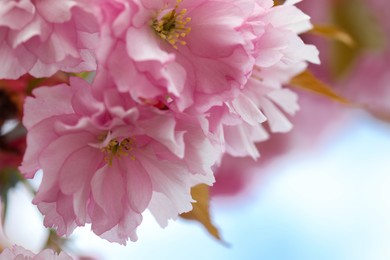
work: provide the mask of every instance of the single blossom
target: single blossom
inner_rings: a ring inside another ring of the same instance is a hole
[[[45,77],[50,76],[59,70],[70,72],[78,72],[94,70],[96,67],[93,51],[97,38],[97,26],[95,18],[87,9],[88,7],[82,1],[68,0],[59,1],[53,0],[4,0],[0,2],[0,59],[2,62],[2,68],[0,71],[0,79],[16,79],[28,72],[35,77]]]
[[[0,260],[17,260],[21,259],[26,260],[49,260],[47,259],[56,260],[71,260],[73,259],[69,255],[64,252],[60,252],[59,254],[55,253],[54,251],[50,249],[46,249],[37,254],[35,254],[32,252],[20,246],[15,245],[11,248],[8,248],[4,249],[2,253],[0,255]]]
[[[375,24],[373,29],[369,27],[365,30],[375,29],[376,35],[373,36],[383,41],[382,46],[378,46],[377,50],[369,50],[363,51],[360,57],[358,57],[356,62],[352,67],[348,75],[337,84],[337,90],[348,98],[365,106],[372,113],[387,120],[390,118],[390,106],[389,102],[390,96],[390,73],[389,69],[390,63],[390,47],[388,43],[390,42],[390,1],[366,0],[361,3],[370,16],[375,18],[374,20]]]
[[[332,53],[334,44],[331,41],[317,37],[311,37],[307,39],[316,44],[320,50],[323,66],[313,68],[316,74],[335,88],[338,93],[354,103],[360,104],[373,114],[388,120],[390,113],[390,104],[388,101],[390,97],[390,89],[389,85],[390,77],[390,44],[390,1],[372,0],[351,1],[343,0],[341,1],[305,1],[299,6],[304,10],[312,14],[313,21],[318,24],[325,24],[335,25],[339,27],[351,36],[356,42],[354,46],[349,46],[351,53],[355,53],[355,58],[343,75],[339,78],[334,77],[334,73],[335,65],[345,63],[345,56],[339,55],[337,56]],[[334,15],[335,11],[346,5],[350,5],[355,7],[350,13],[343,15],[343,20],[346,24],[335,24]],[[361,17],[355,17],[357,12],[365,12]]]
[[[134,102],[128,94],[119,93],[109,77],[99,72],[92,88],[83,80],[76,78],[71,79],[70,86],[64,84],[49,88],[41,87],[34,91],[35,98],[27,98],[25,106],[25,114],[23,122],[28,130],[27,141],[28,145],[20,171],[28,178],[33,177],[37,170],[42,169],[43,179],[36,196],[33,201],[45,216],[44,224],[49,227],[55,227],[59,235],[70,235],[75,227],[91,223],[93,232],[110,241],[125,244],[127,239],[136,240],[136,228],[142,223],[142,213],[148,208],[161,226],[166,226],[168,219],[176,218],[178,214],[191,210],[193,201],[190,192],[191,187],[200,183],[212,184],[213,178],[211,167],[218,158],[218,152],[207,135],[199,125],[199,120],[174,114],[170,110],[146,103],[141,105]]]
[[[114,78],[121,92],[129,92],[135,100],[152,99],[162,102],[171,108],[181,110],[189,109],[199,113],[203,113],[213,106],[220,105],[226,100],[232,100],[237,96],[251,74],[255,61],[254,55],[256,38],[261,31],[258,24],[254,24],[250,19],[255,15],[260,16],[268,11],[274,3],[270,0],[253,1],[246,0],[242,1],[236,0],[231,1],[219,0],[214,1],[204,0],[168,0],[164,1],[152,0],[137,1],[133,0],[101,0],[96,2],[101,24],[101,43],[97,51],[98,59],[107,69]]]

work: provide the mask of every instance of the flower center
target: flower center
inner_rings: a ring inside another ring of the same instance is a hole
[[[176,50],[177,48],[177,43],[183,45],[187,44],[183,39],[192,29],[186,25],[191,21],[191,17],[186,17],[187,9],[184,8],[179,11],[179,3],[183,0],[177,0],[176,6],[172,9],[168,9],[167,3],[162,9],[159,9],[156,16],[152,21],[152,27],[157,34],[164,40],[168,41]]]
[[[101,148],[102,152],[106,154],[105,158],[104,158],[106,162],[110,166],[112,165],[112,161],[114,157],[121,158],[119,157],[126,156],[130,156],[130,160],[135,160],[135,155],[131,152],[134,150],[135,146],[135,141],[134,137],[130,137],[132,138],[125,138],[120,141],[116,138],[113,139],[109,141],[109,142],[105,147]]]

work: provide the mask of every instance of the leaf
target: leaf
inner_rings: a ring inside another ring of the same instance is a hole
[[[346,32],[340,28],[336,26],[332,25],[313,25],[313,29],[310,30],[309,33],[315,34],[331,39],[336,40],[350,47],[354,47],[355,43],[354,39]]]
[[[195,203],[192,203],[193,207],[193,210],[189,212],[181,214],[180,216],[185,219],[198,221],[206,228],[210,235],[211,235],[219,241],[223,242],[219,233],[219,231],[212,222],[211,217],[209,211],[209,186],[204,184],[200,184],[192,188],[191,192],[192,196],[196,201]]]
[[[346,99],[342,97],[335,93],[331,87],[314,76],[310,71],[307,70],[291,79],[291,80],[289,84],[293,86],[319,94],[327,97],[344,104],[350,104],[350,102]]]

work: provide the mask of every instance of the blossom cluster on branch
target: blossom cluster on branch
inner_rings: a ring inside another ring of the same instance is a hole
[[[137,241],[136,229],[142,222],[142,213],[148,208],[162,227],[168,225],[168,220],[192,209],[191,189],[198,184],[213,185],[214,171],[224,155],[257,159],[260,155],[256,143],[267,140],[272,133],[291,131],[292,125],[288,118],[298,110],[297,94],[282,86],[306,69],[308,62],[319,63],[317,48],[303,42],[298,35],[312,28],[308,16],[293,5],[298,1],[289,1],[277,7],[272,0],[7,0],[0,2],[0,58],[3,62],[0,78],[7,80],[21,80],[26,73],[36,78],[51,77],[60,71],[68,73],[66,78],[54,85],[41,83],[31,86],[33,96],[26,98],[23,111],[23,124],[27,130],[27,146],[20,169],[25,178],[33,178],[40,169],[44,175],[33,202],[44,216],[44,226],[55,228],[59,236],[69,236],[76,227],[90,223],[92,231],[108,241],[126,244],[127,240]]]

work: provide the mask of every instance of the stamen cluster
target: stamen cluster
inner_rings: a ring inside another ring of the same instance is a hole
[[[110,166],[112,165],[113,158],[115,157],[119,158],[122,156],[130,156],[130,160],[135,160],[135,156],[130,152],[133,151],[135,144],[135,139],[133,138],[125,138],[120,141],[119,142],[117,138],[113,138],[115,139],[110,140],[107,146],[103,147],[102,150],[106,155],[105,158],[106,163]]]
[[[179,3],[183,0],[178,0],[175,6],[171,11],[167,11],[168,6],[167,4],[162,8],[158,11],[156,16],[152,22],[152,27],[159,36],[160,37],[168,42],[177,50],[177,43],[180,43],[182,45],[186,45],[186,41],[182,40],[191,32],[191,28],[186,25],[191,21],[191,17],[186,17],[187,9],[184,8],[179,11]]]

